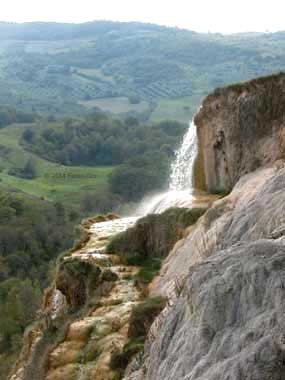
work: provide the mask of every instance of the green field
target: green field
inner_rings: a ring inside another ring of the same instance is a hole
[[[77,70],[79,74],[82,74],[94,79],[98,78],[97,79],[105,81],[113,84],[115,83],[114,79],[110,76],[108,76],[104,75],[100,69],[96,69],[94,68],[92,69],[79,69]]]
[[[202,99],[202,95],[198,94],[195,96],[190,97],[174,98],[168,99],[166,98],[159,101],[157,106],[155,110],[151,113],[150,120],[153,122],[159,122],[166,119],[170,119],[188,123],[191,119],[196,111]]]
[[[104,98],[91,100],[78,102],[82,105],[89,109],[96,107],[100,108],[103,112],[110,112],[114,114],[126,113],[131,111],[142,112],[148,110],[148,104],[145,100],[137,104],[131,104],[127,97],[111,97],[109,98]]]
[[[78,206],[86,193],[94,193],[107,187],[108,176],[112,171],[113,167],[75,167],[65,166],[50,162],[24,150],[19,144],[19,139],[23,131],[29,125],[17,125],[15,124],[0,130],[0,146],[5,146],[7,151],[1,156],[0,167],[0,188],[20,190],[32,195],[52,201],[59,201],[69,205]],[[8,174],[9,169],[15,167],[22,167],[31,158],[36,166],[37,178],[30,180],[19,178]]]
[[[190,107],[191,101],[191,97],[184,97],[186,98],[170,99],[161,99],[158,103],[156,108],[151,115],[150,120],[154,122],[158,122],[167,119],[171,119],[183,122],[187,122],[192,118],[193,113]]]

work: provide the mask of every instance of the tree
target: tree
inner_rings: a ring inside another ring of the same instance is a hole
[[[25,129],[22,135],[22,137],[26,142],[31,143],[33,142],[33,139],[35,134],[33,130],[29,128],[28,128],[26,129]]]
[[[23,169],[22,170],[22,176],[26,179],[34,179],[36,176],[36,170],[34,162],[30,159],[26,162],[26,163]]]
[[[65,219],[65,215],[66,215],[64,206],[63,205],[61,202],[56,202],[55,205],[56,214],[58,222],[60,223],[64,223]]]
[[[136,201],[142,198],[144,194],[159,186],[159,178],[156,173],[153,172],[146,168],[137,168],[126,165],[115,169],[110,178],[110,185],[112,192],[119,195],[126,201]]]
[[[127,117],[125,120],[125,124],[128,126],[132,126],[132,127],[140,125],[139,124],[139,120],[138,122],[137,118],[130,116],[131,117]]]
[[[122,201],[119,196],[114,194],[107,190],[100,190],[95,193],[86,193],[81,201],[81,209],[84,214],[97,213],[106,214],[115,210],[120,205]]]

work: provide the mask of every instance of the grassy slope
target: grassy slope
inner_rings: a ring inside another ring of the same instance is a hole
[[[193,115],[196,111],[203,97],[199,93],[195,96],[187,96],[189,97],[163,99],[159,100],[158,104],[155,110],[151,113],[150,120],[154,122],[159,122],[163,120],[168,119],[176,120],[182,122],[189,122]]]
[[[19,139],[23,131],[28,126],[18,125],[15,124],[0,130],[0,144],[10,149],[5,157],[1,157],[0,166],[1,170],[0,175],[0,186],[5,188],[21,190],[31,195],[44,198],[48,200],[59,201],[69,205],[78,205],[84,194],[106,188],[108,176],[112,171],[112,167],[67,167],[47,161],[35,155],[24,150],[19,144]],[[36,166],[38,177],[33,180],[27,180],[8,175],[9,168],[14,167],[22,167],[25,162],[32,157]]]

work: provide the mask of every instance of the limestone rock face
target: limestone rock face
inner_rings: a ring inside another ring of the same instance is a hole
[[[195,123],[197,127],[200,153],[199,158],[204,161],[199,167],[204,167],[206,186],[210,192],[225,191],[231,190],[241,176],[263,166],[274,162],[285,157],[285,73],[270,77],[260,78],[252,81],[216,90],[204,99],[201,109],[195,117]]]
[[[159,336],[151,348],[148,370],[145,379],[150,380],[195,380],[235,380],[240,379],[263,380],[284,380],[285,372],[284,352],[280,343],[285,338],[285,246],[278,241],[260,240],[253,243],[237,246],[220,252],[209,260],[194,267],[188,276],[182,295],[171,309],[162,324]]]
[[[154,336],[145,344],[145,358],[140,368],[124,379],[131,380],[235,380],[243,379],[258,380],[281,380],[285,378],[285,220],[285,169],[280,166],[258,170],[241,178],[230,195],[214,203],[185,239],[178,242],[164,263],[160,275],[152,285],[151,292],[172,298],[171,305],[163,313]]]
[[[190,267],[202,261],[221,249],[230,247],[243,241],[253,241],[263,238],[270,238],[274,235],[281,237],[283,225],[285,229],[285,191],[285,171],[282,166],[271,168],[262,169],[241,178],[230,195],[214,203],[187,236],[178,242],[165,260],[159,277],[157,277],[152,285],[152,295],[166,295],[171,297],[175,278],[186,278]]]

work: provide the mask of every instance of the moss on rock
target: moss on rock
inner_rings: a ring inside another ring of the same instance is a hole
[[[134,307],[132,311],[130,319],[130,323],[128,333],[129,338],[141,338],[146,337],[151,326],[154,320],[160,313],[164,308],[166,304],[166,299],[162,297],[152,297],[154,298],[149,298],[140,304]]]
[[[144,349],[144,339],[142,338],[132,338],[128,340],[128,341],[124,346],[122,350],[119,350],[112,353],[111,360],[111,368],[116,371],[118,380],[122,378],[125,370],[133,357]]]
[[[184,208],[170,208],[170,209],[161,214],[152,214],[138,220],[135,226],[115,236],[108,245],[106,249],[107,252],[112,253],[119,254],[127,260],[134,257],[145,259],[151,257],[164,258],[169,252],[177,241],[183,237],[184,229],[193,224],[204,214],[205,209],[197,208],[190,209]]]
[[[56,278],[56,285],[57,289],[61,291],[66,297],[69,306],[75,309],[85,305],[86,301],[91,297],[92,293],[100,283],[102,281],[100,268],[93,263],[87,262],[75,258],[63,261],[59,266]]]

